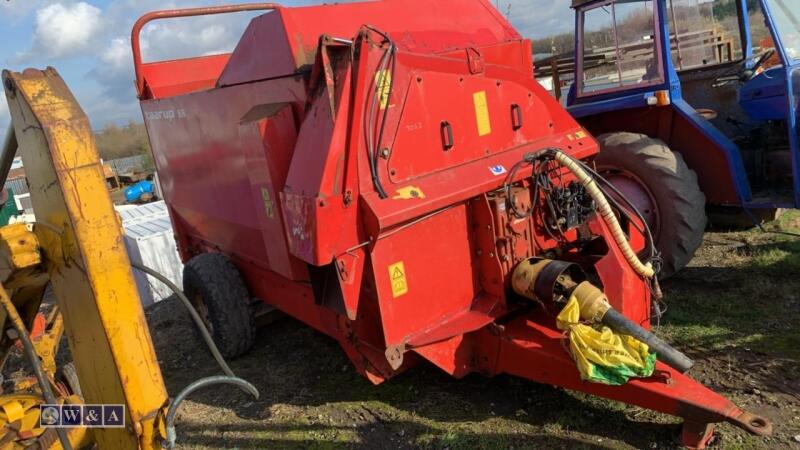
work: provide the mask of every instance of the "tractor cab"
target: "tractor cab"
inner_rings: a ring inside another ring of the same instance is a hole
[[[800,138],[798,134],[798,96],[800,92],[800,21],[796,0],[573,0],[572,6],[576,13],[574,54],[555,55],[537,63],[537,78],[552,83],[557,99],[562,89],[561,77],[573,79],[565,101],[570,113],[598,140],[601,148],[594,165],[642,214],[653,233],[667,276],[685,266],[701,243],[708,216],[717,224],[741,225],[772,216],[778,208],[800,207]]]
[[[761,63],[764,70],[747,73],[748,77],[743,83],[740,91],[739,102],[750,118],[757,121],[779,121],[789,123],[791,107],[787,90],[792,92],[791,98],[798,94],[796,82],[792,82],[788,76],[800,67],[800,9],[795,5],[792,11],[787,2],[771,0],[769,6],[774,25],[771,29],[776,33],[771,41],[774,45],[760,57],[767,63]],[[768,61],[778,61],[768,66]],[[756,66],[760,65],[758,60]]]
[[[798,96],[800,92],[800,8],[793,0],[743,0],[574,0],[572,5],[576,12],[576,36],[574,80],[567,98],[568,109],[593,133],[630,132],[641,133],[664,142],[674,152],[679,153],[693,172],[711,208],[738,205],[750,210],[800,206],[800,140],[798,136]],[[755,31],[765,35],[754,41]]]

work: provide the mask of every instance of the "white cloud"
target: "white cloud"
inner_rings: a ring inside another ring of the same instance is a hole
[[[111,122],[123,122],[142,119],[136,98],[130,39],[130,31],[136,18],[149,11],[197,6],[198,0],[111,0],[101,2],[97,0],[0,0],[0,29],[13,16],[18,21],[33,21],[30,48],[8,61],[13,65],[60,66],[62,61],[78,58],[89,63],[86,68],[65,78],[88,115],[93,127],[100,128]],[[153,21],[143,29],[141,39],[144,61],[152,61],[224,53],[233,49],[250,19],[264,11]],[[286,0],[284,5],[320,3],[324,0]],[[0,108],[0,137],[4,134],[3,125],[7,125],[8,118]],[[198,2],[209,5],[236,3],[229,0],[207,0]],[[16,4],[16,9],[12,9],[9,4]],[[6,101],[0,94],[0,103]]]
[[[76,4],[67,6],[57,3],[38,10],[36,16],[35,42],[45,51],[48,56],[55,57],[69,56],[81,53],[89,47],[93,39],[98,33],[101,26],[101,10],[85,2],[81,2]]]
[[[142,30],[141,43],[144,61],[183,58],[209,54],[229,52],[234,48],[247,22],[230,17],[199,17],[201,18],[185,19],[152,23]]]
[[[111,123],[123,124],[132,121],[142,122],[142,115],[132,89],[130,87],[130,95],[117,97],[118,96],[110,96],[103,93],[83,93],[81,100],[82,106],[89,117],[93,129],[98,129],[103,128],[106,124]]]
[[[131,64],[131,48],[129,39],[119,37],[111,40],[111,42],[107,48],[100,54],[99,59],[105,69],[110,69],[114,70],[122,68],[128,68]]]
[[[155,61],[216,54],[228,52],[233,49],[247,24],[254,13],[245,13],[154,21],[143,28],[140,39],[143,61]],[[118,102],[125,111],[131,110],[126,103],[135,104],[134,75],[129,31],[137,17],[146,11],[166,7],[162,4],[150,4],[146,1],[138,3],[122,0],[111,4],[104,13],[104,19],[107,25],[107,32],[104,38],[98,38],[102,46],[95,50],[99,64],[89,71],[89,76],[100,84],[103,94]],[[102,110],[114,110],[104,100]],[[183,3],[169,7],[185,6]]]
[[[17,54],[16,61],[24,62],[33,58],[62,58],[81,55],[87,53],[95,43],[95,39],[101,34],[103,28],[102,17],[102,10],[85,2],[71,4],[55,3],[42,7],[36,11],[35,26],[33,33],[33,46],[29,51]]]
[[[570,6],[570,2],[565,0],[497,0],[497,6],[500,12],[504,15],[508,14],[508,19],[523,36],[535,40],[561,33],[573,32],[574,26],[574,11]]]
[[[31,14],[37,9],[48,3],[46,0],[8,0],[0,2],[0,18],[3,22],[8,21],[14,23],[24,19]]]
[[[130,38],[130,31],[135,20],[146,11],[197,5],[188,1],[167,4],[154,0],[135,1],[131,0],[117,0],[104,9],[103,16],[105,26],[103,35],[96,37],[98,44],[93,50],[98,62],[88,73],[88,77],[100,84],[96,92],[81,99],[84,107],[95,128],[99,128],[110,122],[126,122],[130,120],[141,120],[141,114],[136,97]],[[259,13],[243,13],[181,19],[154,21],[143,28],[140,39],[144,62],[231,52],[235,46],[250,18]]]

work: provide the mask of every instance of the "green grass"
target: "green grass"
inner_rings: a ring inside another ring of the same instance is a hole
[[[502,375],[489,379],[474,374],[457,381],[430,365],[422,365],[377,387],[358,376],[334,342],[293,321],[283,321],[260,333],[261,347],[231,363],[235,372],[256,383],[265,396],[249,409],[239,409],[239,399],[222,408],[212,393],[197,397],[191,405],[198,408],[177,426],[183,448],[288,448],[292,449],[377,448],[449,449],[674,448],[680,419],[617,402]],[[757,411],[773,406],[770,399],[792,387],[800,366],[800,239],[753,230],[731,233],[707,233],[706,242],[691,266],[662,285],[669,305],[658,333],[697,360],[699,370],[691,374],[742,406]],[[720,425],[723,440],[718,449],[731,450],[787,448],[800,429],[793,417],[800,416],[800,403],[781,397],[774,410],[786,412],[776,419],[777,436],[771,440],[748,436],[729,425]],[[766,227],[770,230],[800,232],[800,214],[792,212]],[[173,391],[198,375],[190,370],[183,379],[171,381]],[[183,357],[179,355],[175,367],[184,367]],[[759,396],[752,392],[753,386],[763,391]],[[777,389],[776,382],[790,383]]]
[[[795,326],[800,318],[800,238],[763,232],[756,230],[724,234],[726,242],[734,242],[727,248],[709,249],[710,255],[701,254],[691,266],[666,283],[665,290],[668,296],[669,308],[662,331],[668,338],[679,344],[718,349],[734,346],[751,348],[780,356],[800,358],[800,327]],[[793,211],[786,214],[778,221],[767,226],[767,230],[800,232],[800,214]],[[724,235],[710,232],[706,240],[714,241]]]

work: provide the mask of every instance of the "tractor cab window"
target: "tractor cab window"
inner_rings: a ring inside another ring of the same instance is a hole
[[[629,0],[614,2],[610,1],[593,8],[584,10],[580,15],[581,24],[581,58],[579,96],[636,87],[643,87],[663,83],[664,73],[658,54],[655,36],[658,31],[656,26],[658,13],[652,0]]]
[[[796,4],[797,0],[769,0],[770,8],[776,28],[786,53],[787,57],[794,61],[800,61],[800,12]]]
[[[739,61],[743,58],[741,28],[739,24],[739,10],[735,1],[725,0],[669,0],[668,7],[670,41],[672,52],[672,62],[679,71]]]

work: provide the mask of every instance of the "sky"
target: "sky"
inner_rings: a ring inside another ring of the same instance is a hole
[[[130,31],[135,20],[144,13],[153,10],[243,2],[239,0],[175,0],[169,1],[147,0],[0,0],[0,68],[20,71],[27,67],[42,68],[52,66],[58,70],[88,115],[94,129],[100,129],[109,123],[124,124],[130,121],[142,122],[141,115],[135,95],[133,68],[130,46]],[[144,61],[218,53],[231,51],[248,22],[257,13],[239,13],[217,16],[151,22],[141,33]],[[526,37],[537,38],[572,29],[573,22],[568,0],[491,0]],[[6,100],[0,97],[0,142],[4,137],[10,120]],[[288,6],[322,3],[313,0],[284,0],[279,3]]]

